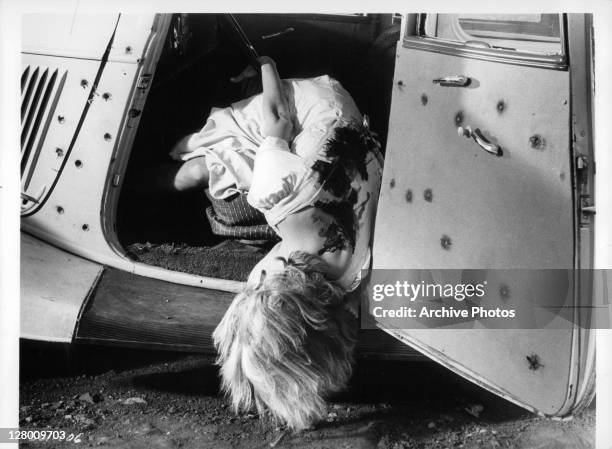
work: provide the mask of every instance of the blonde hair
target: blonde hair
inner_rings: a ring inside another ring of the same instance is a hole
[[[325,264],[319,257],[295,251],[286,262],[284,271],[270,275],[256,288],[250,288],[237,295],[213,334],[214,343],[219,355],[217,361],[221,368],[222,388],[229,397],[235,411],[248,410],[255,406],[260,414],[295,430],[305,429],[324,417],[326,410],[325,395],[344,389],[352,373],[352,355],[357,333],[357,321],[343,306],[344,290],[324,277]]]

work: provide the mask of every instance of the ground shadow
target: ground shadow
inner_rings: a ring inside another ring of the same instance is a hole
[[[484,411],[477,418],[485,422],[501,422],[526,416],[528,412],[477,386],[437,364],[429,361],[418,361],[370,360],[358,360],[353,376],[346,390],[330,398],[331,403],[351,403],[374,406],[371,413],[366,410],[356,421],[362,422],[366,419],[378,419],[388,410],[396,419],[409,420],[418,415],[422,418],[424,413],[435,417],[452,410],[471,419],[475,418],[465,411],[475,404],[482,405]],[[213,357],[158,351],[147,351],[135,349],[84,345],[67,345],[38,343],[23,341],[21,347],[21,380],[27,380],[84,375],[96,375],[111,371],[127,373],[116,382],[138,389],[200,397],[219,396],[218,368],[213,364]]]

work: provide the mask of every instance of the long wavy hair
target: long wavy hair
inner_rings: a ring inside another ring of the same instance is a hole
[[[236,296],[213,335],[215,346],[218,352],[217,362],[221,367],[222,388],[229,397],[236,412],[256,407],[260,416],[285,425],[292,430],[306,429],[325,416],[326,408],[325,395],[344,389],[352,373],[353,352],[358,327],[356,318],[344,308],[344,289],[325,278],[325,262],[316,256],[301,252],[294,252],[286,262],[284,271],[270,274],[255,288],[249,288]]]

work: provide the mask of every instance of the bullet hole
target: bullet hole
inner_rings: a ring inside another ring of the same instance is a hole
[[[80,83],[81,87],[85,89],[88,85],[88,81],[86,79],[82,79]]]
[[[113,138],[112,137],[110,133],[105,133],[104,136],[104,140],[109,141]]]
[[[537,149],[539,150],[544,148],[545,146],[545,140],[541,135],[537,134],[533,135],[529,139],[530,144],[533,149]]]
[[[83,164],[81,160],[76,160],[75,162],[75,166],[78,168],[82,168]]]
[[[563,102],[564,105],[567,105],[568,103],[567,99],[564,99]]]
[[[425,201],[430,202],[434,201],[433,200],[433,193],[431,189],[425,189],[424,193],[424,197]]]
[[[65,117],[61,115],[58,115],[57,119],[60,124],[63,124],[65,121]]]
[[[526,355],[526,359],[530,370],[536,370],[544,366],[541,362],[538,355],[536,354],[532,354],[527,356]]]
[[[87,224],[83,224],[82,226],[82,230],[84,231],[88,231],[89,229],[89,225]]]
[[[404,82],[401,80],[400,79],[397,83],[398,87],[402,88],[404,86]]]
[[[60,148],[56,148],[56,150],[55,151],[58,158],[62,158],[64,155],[64,151]]]
[[[135,109],[136,108],[131,108],[128,113],[130,118],[135,118],[141,115],[141,110]]]
[[[428,97],[424,92],[420,97],[422,105],[424,106],[428,104]]]
[[[443,235],[440,240],[440,243],[443,249],[448,250],[449,250],[452,244],[452,241],[450,237],[446,235]]]
[[[395,188],[396,184],[396,182],[394,178],[392,178],[389,183],[389,185],[391,189]]]
[[[130,46],[126,46],[125,50],[125,54],[131,54],[132,52],[132,47]]]
[[[506,104],[503,100],[499,100],[496,106],[498,113],[503,113],[506,108]]]
[[[64,208],[60,206],[58,206],[57,205],[56,210],[58,214],[63,214],[64,212]]]
[[[501,297],[501,298],[506,299],[510,296],[510,290],[508,286],[504,284],[501,284],[499,288],[499,293]]]
[[[460,112],[457,112],[454,118],[454,122],[456,126],[460,126],[463,123],[464,119],[464,115],[462,111],[458,111]]]
[[[26,198],[22,199],[22,205],[26,205],[28,203],[28,199],[24,199]]]
[[[413,198],[412,190],[408,189],[405,194],[405,198],[408,203],[411,203]]]
[[[105,101],[109,101],[111,98],[112,97],[110,93],[106,92],[104,93],[103,93],[102,97]]]

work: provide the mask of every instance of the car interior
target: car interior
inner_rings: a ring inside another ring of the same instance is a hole
[[[117,235],[128,256],[134,260],[176,271],[217,278],[244,281],[252,268],[266,253],[275,242],[235,240],[213,234],[205,212],[210,203],[204,191],[172,192],[163,186],[181,164],[171,160],[168,154],[179,138],[203,128],[212,107],[225,107],[236,101],[262,91],[256,78],[239,83],[230,83],[230,77],[239,74],[249,62],[249,53],[245,44],[244,35],[259,54],[273,57],[282,78],[303,78],[327,74],[338,80],[354,98],[362,113],[369,117],[371,129],[377,133],[384,149],[387,135],[396,44],[399,38],[399,23],[392,14],[243,14],[232,16],[225,14],[176,14],[173,19],[140,120],[125,176],[117,213]]]

